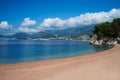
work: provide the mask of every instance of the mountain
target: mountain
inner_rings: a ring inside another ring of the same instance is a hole
[[[25,39],[30,37],[30,34],[24,33],[17,33],[8,37],[12,38],[23,39]]]
[[[5,37],[5,36],[0,34],[0,37]]]
[[[53,34],[45,32],[37,32],[39,33],[35,33],[31,35],[31,38],[53,38],[57,37]]]
[[[81,36],[84,35],[91,35],[94,29],[94,25],[89,25],[91,26],[76,27],[66,29],[62,30],[48,30],[43,32],[39,32],[31,34],[25,33],[20,32],[13,35],[7,35],[4,37],[9,38],[24,39],[32,38],[33,39],[38,38],[42,38],[46,39],[51,38],[66,37],[76,38]],[[1,35],[0,35],[1,38],[3,36]]]
[[[58,30],[46,31],[47,32],[52,34],[56,34],[60,37],[67,36],[74,37],[72,38],[78,37],[82,35],[91,35],[93,30],[94,30],[94,25],[89,25],[91,26],[78,27],[71,28],[63,30]]]

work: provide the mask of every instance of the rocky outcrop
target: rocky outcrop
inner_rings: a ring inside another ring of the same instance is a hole
[[[95,34],[94,36],[93,34],[92,40],[91,38],[90,44],[97,45],[116,45],[118,43],[118,39],[120,40],[120,38],[117,39],[111,40],[103,38],[103,39],[98,40],[97,37],[99,37]]]

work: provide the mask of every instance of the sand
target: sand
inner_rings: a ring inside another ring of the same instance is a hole
[[[66,58],[57,59],[51,60],[39,61],[33,62],[29,62],[14,64],[8,64],[0,65],[0,80],[120,80],[120,45],[116,45],[114,48],[104,51],[90,54],[81,56]]]

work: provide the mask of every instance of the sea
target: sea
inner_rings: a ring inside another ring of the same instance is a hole
[[[23,62],[30,62],[35,61],[46,60],[60,58],[65,58],[70,57],[83,55],[88,54],[105,50],[109,48],[108,46],[98,46],[90,45],[89,42],[81,41],[72,41],[56,40],[0,40],[0,64],[11,64]]]

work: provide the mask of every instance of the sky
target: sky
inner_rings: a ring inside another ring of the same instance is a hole
[[[82,26],[100,23],[106,21],[112,21],[112,19],[120,17],[120,4],[119,6],[120,0],[0,0],[0,31],[4,33],[4,32],[8,33],[12,33],[20,31],[20,32],[24,32],[31,33],[37,32],[45,30],[50,30],[63,29],[73,27]]]

